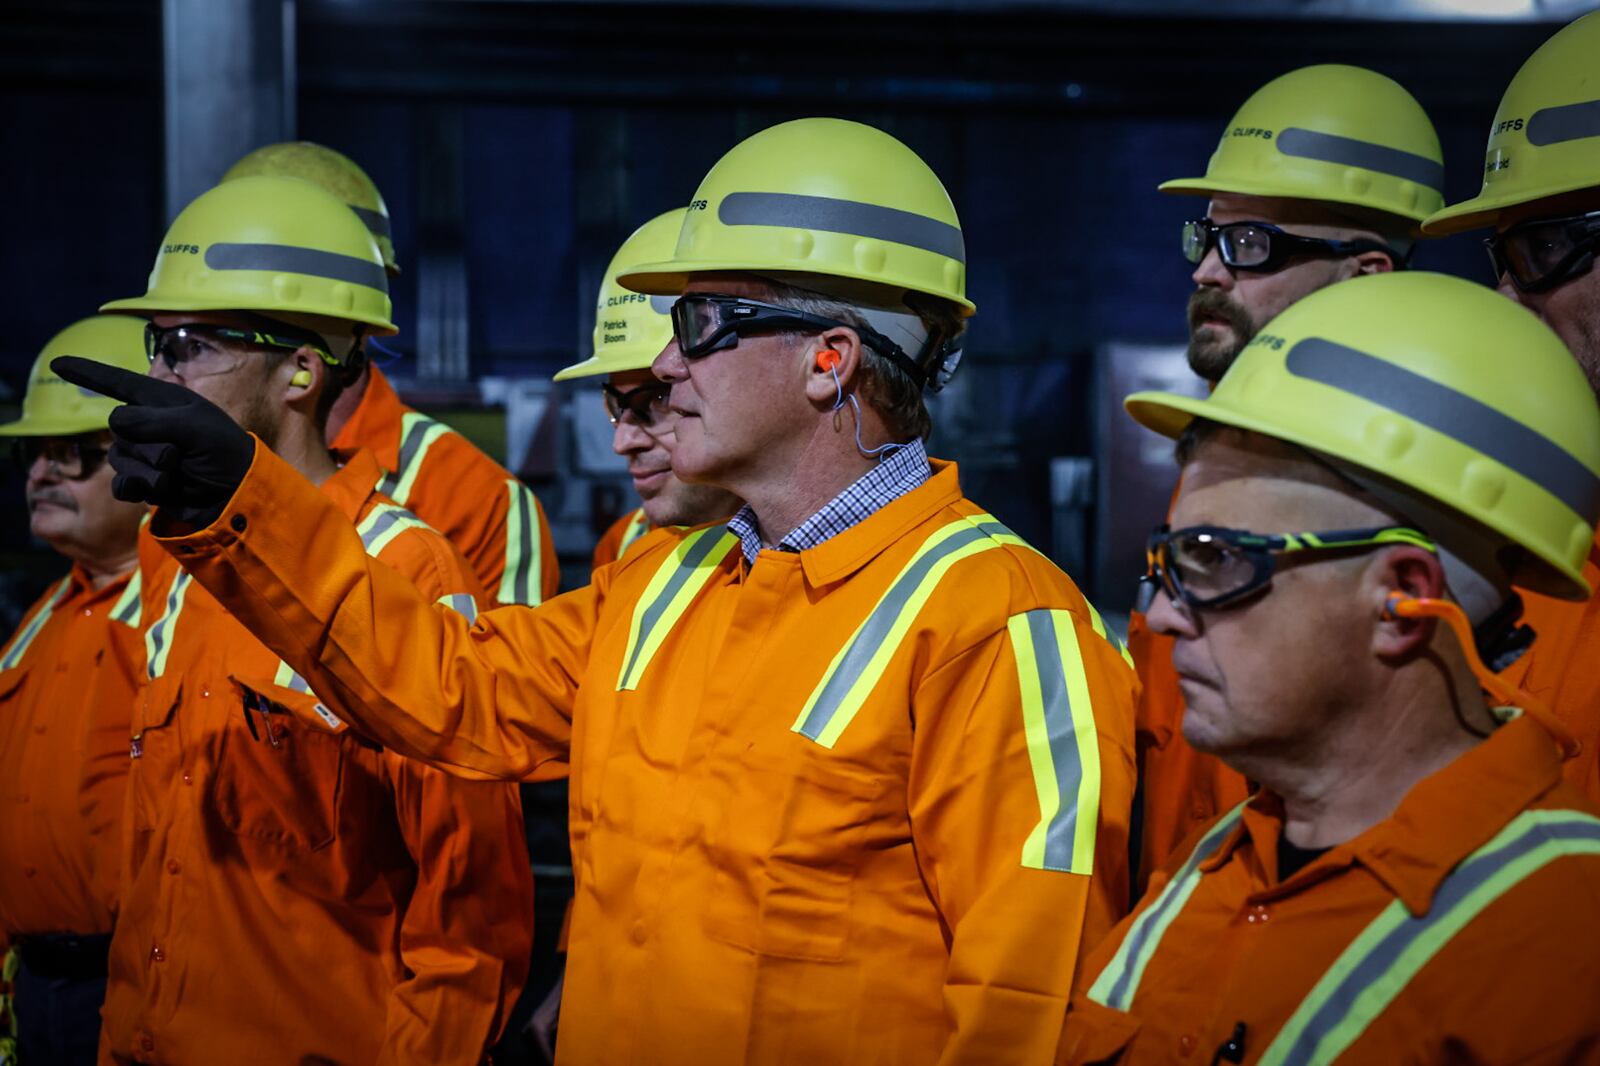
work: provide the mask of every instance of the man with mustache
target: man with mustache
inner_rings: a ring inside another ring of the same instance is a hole
[[[1197,287],[1188,304],[1190,367],[1214,387],[1264,323],[1306,295],[1345,279],[1405,268],[1420,221],[1442,204],[1443,162],[1437,135],[1422,108],[1402,86],[1372,71],[1344,65],[1318,65],[1297,70],[1269,82],[1247,100],[1229,123],[1203,177],[1168,181],[1159,187],[1170,193],[1210,196],[1207,212],[1183,225],[1182,248]],[[1137,878],[1142,882],[1194,828],[1245,798],[1247,781],[1217,761],[1196,753],[1183,737],[1184,704],[1170,666],[1171,640],[1152,634],[1138,609],[1130,621],[1129,642],[1144,681],[1138,711],[1142,821]]]
[[[650,529],[666,526],[696,526],[734,513],[740,505],[738,498],[714,486],[684,482],[672,473],[669,447],[678,417],[667,404],[670,386],[654,376],[649,366],[673,340],[668,299],[634,293],[622,287],[615,279],[633,266],[670,258],[687,210],[681,208],[661,214],[643,225],[622,244],[609,265],[598,296],[591,358],[557,372],[555,381],[606,375],[601,387],[607,412],[614,427],[613,450],[625,459],[642,506],[620,517],[602,536],[593,553],[594,570],[617,560]]]
[[[67,575],[50,585],[0,652],[0,949],[9,942],[19,957],[14,1000],[21,1063],[94,1064],[116,898],[116,867],[126,773],[130,712],[143,652],[138,633],[137,535],[146,508],[113,498],[107,420],[115,404],[60,379],[48,366],[54,356],[78,355],[141,373],[145,365],[142,321],[121,315],[75,322],[47,343],[32,369],[21,418],[0,427],[25,475],[31,533],[72,563]]]
[[[1481,194],[1429,217],[1424,231],[1444,235],[1493,224],[1496,233],[1486,241],[1500,292],[1535,313],[1563,339],[1594,391],[1600,395],[1600,271],[1593,268],[1600,246],[1600,87],[1593,78],[1600,51],[1600,14],[1587,14],[1562,29],[1531,56],[1508,86],[1490,129]],[[1566,775],[1592,798],[1600,802],[1600,593],[1581,604],[1529,592],[1525,594],[1525,620],[1537,638],[1524,656],[1508,668],[1507,674],[1550,703],[1583,745],[1577,757],[1566,764]],[[1591,585],[1600,590],[1600,542],[1594,542],[1583,572]]]

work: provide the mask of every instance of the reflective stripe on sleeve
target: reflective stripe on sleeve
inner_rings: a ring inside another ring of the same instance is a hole
[[[1063,610],[1037,609],[1008,619],[1008,629],[1015,654],[1027,748],[1041,815],[1023,846],[1023,867],[1090,875],[1093,871],[1101,776],[1096,728],[1086,672],[1072,614]]]
[[[470,623],[474,623],[478,615],[477,602],[472,595],[464,593],[442,595],[436,602],[450,608],[462,616]]]
[[[450,431],[443,423],[417,412],[406,412],[402,417],[401,439],[396,470],[385,474],[378,482],[377,490],[402,505],[408,504],[417,477],[429,450],[436,441]]]
[[[430,530],[428,526],[410,512],[401,507],[386,503],[379,503],[373,507],[357,526],[357,532],[368,555],[376,558],[400,534],[410,529]]]
[[[20,663],[28,648],[45,626],[57,606],[68,590],[70,583],[70,575],[59,581],[42,606],[34,616],[13,638],[9,646],[0,658],[0,670],[10,670]]]
[[[1519,814],[1497,835],[1458,865],[1441,883],[1426,914],[1414,917],[1399,899],[1392,901],[1349,945],[1308,994],[1260,1058],[1261,1066],[1310,1066],[1335,1062],[1405,990],[1411,980],[1464,928],[1511,889],[1552,862],[1571,855],[1600,855],[1600,820],[1574,810],[1531,810]]]
[[[170,653],[173,633],[180,614],[188,587],[193,582],[188,570],[180,570],[176,575],[165,602],[162,613],[146,634],[147,675],[151,679],[156,679],[164,673]]]
[[[1132,923],[1117,952],[1091,986],[1087,997],[1100,1004],[1122,1012],[1128,1010],[1136,994],[1145,969],[1158,948],[1167,928],[1181,911],[1202,877],[1198,867],[1216,851],[1240,822],[1245,803],[1241,803],[1221,818],[1198,843],[1189,857],[1156,898]]]
[[[503,604],[538,605],[542,600],[542,556],[541,533],[537,506],[533,493],[516,478],[508,478],[505,483],[508,499],[505,564],[496,599]]]
[[[663,561],[635,606],[623,665],[617,684],[617,691],[633,690],[668,634],[700,591],[712,578],[728,555],[739,543],[738,537],[725,526],[713,526],[687,535]]]
[[[122,624],[136,628],[140,620],[141,610],[142,571],[135,569],[124,591],[114,605],[110,613],[112,619]]]

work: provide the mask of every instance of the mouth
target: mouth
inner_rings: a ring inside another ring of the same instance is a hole
[[[663,486],[672,473],[670,467],[645,470],[630,470],[630,476],[636,489],[641,495],[657,490]]]
[[[41,497],[28,500],[30,511],[36,512],[42,509],[55,509],[69,511],[76,509],[69,504],[65,502],[48,498]]]
[[[1197,330],[1208,328],[1227,329],[1232,329],[1231,322],[1226,318],[1219,315],[1209,314],[1203,314],[1196,317],[1193,323],[1193,328]]]

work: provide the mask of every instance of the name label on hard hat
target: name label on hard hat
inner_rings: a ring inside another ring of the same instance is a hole
[[[1230,136],[1237,137],[1256,137],[1267,140],[1271,140],[1274,135],[1273,131],[1269,129],[1250,127],[1235,127],[1230,131]]]
[[[1277,351],[1282,350],[1287,340],[1280,336],[1262,333],[1257,335],[1249,342],[1249,346],[1261,345]]]
[[[607,307],[639,303],[648,303],[649,297],[643,294],[631,294],[614,295],[607,298],[606,303]]]
[[[1517,118],[1504,120],[1496,124],[1492,135],[1496,136],[1509,131],[1518,131],[1524,129],[1524,119],[1520,117]]]
[[[1486,174],[1502,171],[1510,168],[1512,160],[1502,149],[1497,149],[1487,157],[1484,169]]]
[[[702,199],[692,200],[688,207],[688,211],[702,211],[708,209],[708,201]]]
[[[162,247],[163,254],[175,254],[179,253],[192,254],[199,254],[200,250],[198,246],[193,244],[167,244]]]

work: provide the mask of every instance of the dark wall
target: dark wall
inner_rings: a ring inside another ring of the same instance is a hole
[[[785,118],[824,113],[874,122],[905,140],[943,175],[963,219],[976,304],[960,402],[950,407],[938,448],[962,459],[970,490],[1031,540],[1049,543],[1045,476],[1049,457],[1091,451],[1085,395],[1090,351],[1102,340],[1180,340],[1188,279],[1177,250],[1176,225],[1203,203],[1155,193],[1159,180],[1202,171],[1225,119],[1254,87],[1306,62],[1342,61],[1371,66],[1406,84],[1433,114],[1445,145],[1452,201],[1474,193],[1482,145],[1502,87],[1551,26],[1163,19],[1030,13],[914,15],[658,4],[300,3],[298,26],[300,135],[338,147],[366,166],[388,198],[400,261],[411,265],[429,240],[421,206],[424,164],[459,172],[474,373],[544,376],[581,353],[598,274],[625,233],[651,215],[688,200],[698,178],[738,137]],[[0,192],[11,209],[10,254],[0,258],[0,290],[10,294],[10,327],[0,342],[0,383],[20,389],[33,353],[53,331],[103,300],[140,291],[162,230],[160,5],[109,0],[23,0],[0,47],[0,138],[8,148]],[[1473,235],[1423,246],[1416,265],[1487,279]],[[409,356],[416,331],[416,271],[395,284],[399,350]],[[19,511],[6,509],[0,546],[24,547]]]

